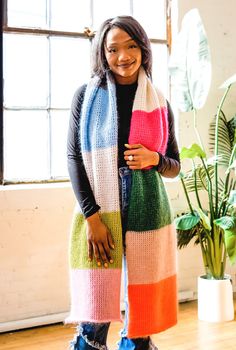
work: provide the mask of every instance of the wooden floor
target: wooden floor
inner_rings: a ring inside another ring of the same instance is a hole
[[[194,301],[180,304],[179,320],[178,325],[160,334],[153,336],[153,340],[160,350],[236,350],[236,314],[234,321],[230,322],[213,324],[200,321],[197,318],[197,303]],[[0,350],[67,350],[69,342],[73,337],[74,329],[70,327],[66,327],[60,324],[48,326],[10,333],[0,334]],[[119,332],[121,325],[120,323],[115,323],[111,325],[108,341],[109,349],[116,350],[116,343],[119,339]]]

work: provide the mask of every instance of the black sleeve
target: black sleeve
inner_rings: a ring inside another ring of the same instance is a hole
[[[84,97],[86,85],[82,85],[76,92],[73,98],[71,109],[69,124],[67,143],[67,158],[68,170],[74,193],[83,213],[86,218],[97,212],[100,208],[96,203],[85,169],[81,153],[79,135],[79,130],[81,110],[82,104]]]
[[[167,100],[168,114],[168,116],[169,134],[166,153],[167,154],[163,155],[159,153],[160,159],[159,163],[157,166],[157,170],[161,175],[165,177],[172,178],[176,177],[179,173],[180,169],[180,163],[179,152],[177,143],[175,135],[174,116],[170,105]]]

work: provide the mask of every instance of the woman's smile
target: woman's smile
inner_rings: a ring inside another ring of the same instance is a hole
[[[118,67],[126,68],[130,68],[135,62],[136,61],[129,63],[118,64]]]

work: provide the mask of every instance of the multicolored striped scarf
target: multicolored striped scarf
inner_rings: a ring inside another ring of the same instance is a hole
[[[102,220],[110,230],[116,247],[112,253],[114,264],[109,264],[109,268],[98,267],[95,262],[89,262],[87,253],[86,222],[81,210],[77,208],[73,222],[70,249],[71,305],[71,313],[66,322],[74,323],[85,321],[98,323],[121,320],[120,305],[120,291],[123,247],[120,208],[118,174],[118,119],[116,101],[116,86],[111,74],[107,74],[106,87],[101,85],[101,81],[96,77],[92,79],[88,85],[85,93],[81,116],[80,133],[82,156],[89,181],[97,203],[101,208],[99,213]],[[132,184],[128,214],[126,238],[126,251],[128,282],[128,337],[138,337],[150,335],[164,330],[176,324],[177,305],[176,276],[176,240],[172,217],[167,195],[160,175],[155,168],[141,170],[132,171]],[[141,66],[138,79],[138,85],[133,106],[129,139],[129,144],[141,144],[151,150],[165,154],[168,138],[168,121],[166,101],[159,91],[155,89]]]

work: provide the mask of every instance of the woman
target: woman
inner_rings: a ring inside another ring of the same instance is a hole
[[[144,30],[136,20],[129,16],[121,16],[104,21],[94,39],[92,62],[92,80],[77,90],[73,99],[68,138],[68,168],[74,192],[78,202],[72,229],[70,252],[71,278],[71,313],[67,320],[68,323],[79,323],[78,332],[71,344],[71,349],[107,349],[106,340],[110,322],[120,320],[120,292],[122,257],[125,279],[126,308],[124,324],[119,349],[156,349],[149,336],[164,330],[176,324],[177,303],[176,292],[176,244],[171,212],[161,176],[174,177],[179,173],[180,166],[178,149],[174,133],[174,120],[170,106],[160,92],[152,84],[150,79],[152,63],[150,43]]]

